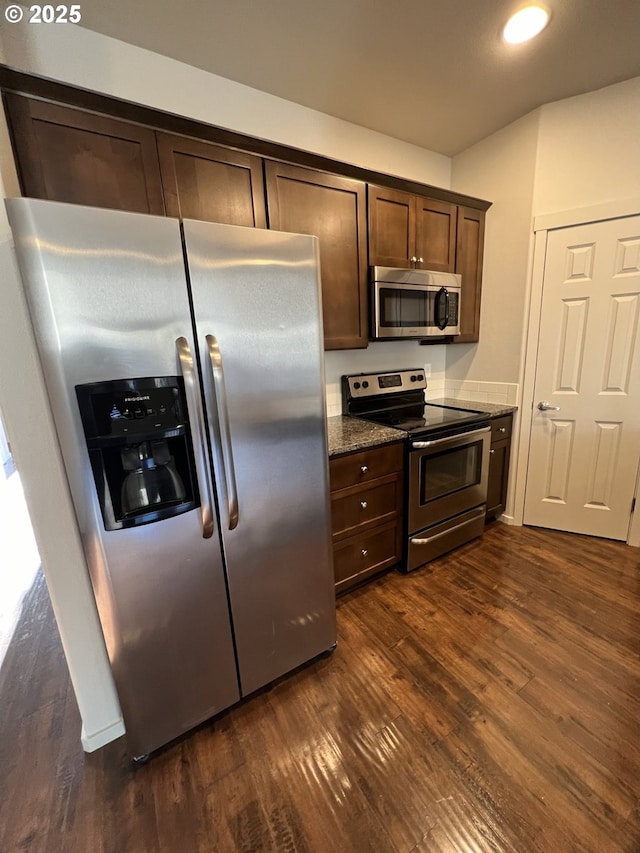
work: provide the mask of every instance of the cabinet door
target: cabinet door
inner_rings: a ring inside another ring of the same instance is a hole
[[[214,144],[159,132],[157,136],[158,148],[167,215],[177,217],[253,227],[266,227],[266,217],[261,158]]]
[[[454,343],[476,342],[479,338],[480,313],[485,215],[483,211],[462,206],[458,208],[456,270],[462,277],[461,310],[460,335],[454,338]]]
[[[415,257],[415,197],[405,192],[373,186],[369,186],[368,192],[369,238],[369,264],[393,267],[414,267],[411,258]]]
[[[510,455],[510,438],[491,443],[488,483],[486,516],[491,519],[505,511],[507,492]]]
[[[269,227],[278,230],[315,235],[319,238],[325,344],[326,349],[365,348],[368,343],[365,184],[330,174],[276,162],[265,162]]]
[[[164,214],[164,207],[157,151],[154,131],[136,124],[7,93],[6,101],[13,139],[15,154],[23,192],[26,196],[143,213]]]
[[[456,250],[456,226],[457,208],[455,204],[419,197],[415,198],[416,232],[416,245],[415,249],[417,258],[416,268],[448,272],[453,272],[455,268]]]

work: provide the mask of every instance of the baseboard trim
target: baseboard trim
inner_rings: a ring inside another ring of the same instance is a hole
[[[125,734],[125,726],[121,717],[118,720],[106,727],[89,735],[82,725],[81,740],[84,751],[88,753],[92,752],[115,740]]]

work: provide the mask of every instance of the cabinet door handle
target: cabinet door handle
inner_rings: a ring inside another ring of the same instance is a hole
[[[410,260],[412,263],[416,263],[418,259],[417,258],[416,256],[412,256],[410,259]]]
[[[490,449],[490,455],[492,455],[496,452],[495,451],[494,449]]]
[[[362,509],[366,509],[368,505],[367,501],[365,500],[359,502]]]
[[[368,555],[368,550],[366,549],[362,549],[361,552],[362,556],[365,557]]]
[[[362,465],[360,469],[361,471],[361,473],[366,474],[368,471],[369,470],[367,465]]]
[[[422,263],[424,263],[424,259],[421,257],[420,256],[417,260],[417,262]]]

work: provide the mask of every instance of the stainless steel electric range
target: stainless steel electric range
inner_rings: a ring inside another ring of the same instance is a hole
[[[427,384],[423,369],[342,376],[343,414],[399,429],[406,434],[405,507],[405,526],[403,571],[412,571],[454,548],[482,534],[484,527],[488,478],[490,433],[489,414],[424,402],[424,394]]]

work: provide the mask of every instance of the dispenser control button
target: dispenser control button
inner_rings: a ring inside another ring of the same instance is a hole
[[[134,410],[133,414],[136,419],[140,419],[146,416],[146,409],[145,409],[141,407],[138,407]]]

